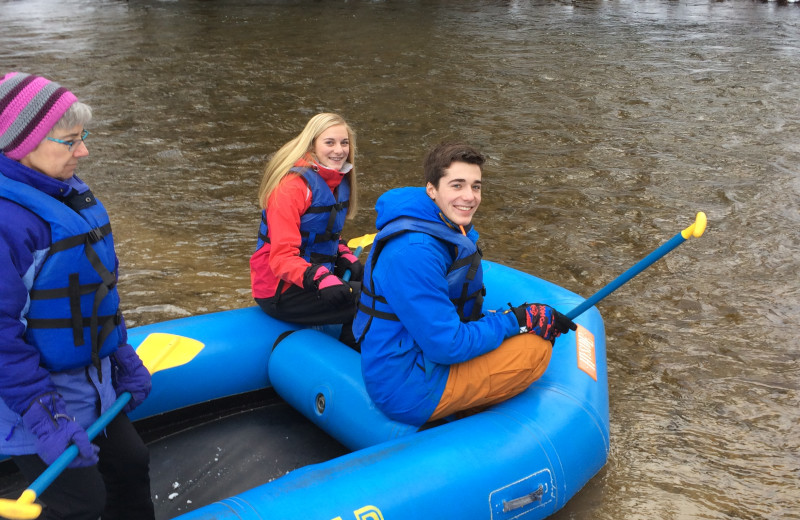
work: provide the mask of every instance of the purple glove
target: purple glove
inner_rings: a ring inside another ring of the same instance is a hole
[[[304,275],[304,286],[307,288],[315,288],[320,299],[333,306],[342,306],[355,303],[355,293],[350,285],[331,273],[326,267],[318,264],[312,264],[306,271]]]
[[[50,466],[67,448],[71,444],[75,444],[79,451],[78,456],[67,466],[73,468],[90,466],[97,463],[99,448],[91,443],[85,430],[76,422],[66,414],[66,407],[64,402],[58,394],[51,393],[44,395],[33,401],[30,407],[22,416],[24,426],[30,431],[36,435],[36,450],[41,459]]]
[[[551,307],[543,304],[524,304],[513,309],[516,317],[521,328],[525,328],[527,332],[535,334],[553,343],[558,336],[571,330],[576,330],[577,325],[568,318]]]
[[[118,397],[126,391],[131,393],[131,398],[127,405],[123,408],[123,412],[128,413],[132,411],[147,398],[151,389],[151,376],[134,350],[129,344],[122,344],[112,356],[114,388]]]

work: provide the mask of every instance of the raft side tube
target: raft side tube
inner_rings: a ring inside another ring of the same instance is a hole
[[[481,520],[542,519],[560,509],[587,480],[605,464],[605,441],[597,429],[580,427],[588,421],[585,410],[576,406],[572,398],[558,392],[526,392],[515,398],[536,414],[553,414],[560,418],[543,426],[536,418],[523,415],[517,410],[495,409],[352,453],[327,462],[302,468],[274,481],[179,517],[184,520],[291,518],[296,517],[323,520],[338,518],[408,518]],[[563,444],[581,454],[566,454],[558,451]],[[562,444],[558,439],[563,436],[571,440]],[[362,516],[365,511],[373,511],[375,516]]]
[[[324,333],[309,329],[304,329],[292,333],[279,342],[269,360],[269,377],[275,391],[294,408],[342,444],[353,451],[415,433],[416,427],[387,418],[374,404],[367,393],[361,373],[361,358],[357,352]]]
[[[532,384],[532,388],[551,388],[572,396],[585,407],[602,427],[608,444],[609,412],[607,357],[605,326],[601,315],[596,307],[591,307],[573,321],[588,331],[593,339],[593,353],[596,379],[579,367],[579,348],[575,331],[563,334],[555,341],[552,357],[547,369],[541,378]],[[486,309],[497,309],[508,308],[508,302],[517,305],[524,303],[545,303],[566,314],[585,300],[581,296],[552,283],[497,263],[483,261],[484,279],[488,291],[483,304]]]
[[[129,343],[136,347],[152,332],[169,333],[192,338],[203,343],[206,347],[189,363],[154,374],[151,394],[130,416],[133,421],[172,411],[197,404],[266,388],[270,386],[267,367],[271,349],[278,336],[297,327],[277,320],[267,315],[257,306],[189,317],[129,329]]]

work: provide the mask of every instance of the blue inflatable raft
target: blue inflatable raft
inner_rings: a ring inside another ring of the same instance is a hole
[[[267,519],[378,520],[399,518],[525,520],[545,518],[563,507],[605,464],[609,449],[609,417],[604,324],[596,307],[577,317],[578,331],[561,336],[556,342],[551,362],[543,377],[518,396],[478,414],[422,430],[387,419],[371,403],[361,378],[359,354],[336,341],[337,330],[304,329],[272,319],[255,307],[181,319],[130,329],[129,341],[136,346],[152,333],[168,333],[194,338],[206,346],[190,363],[154,374],[152,395],[132,414],[132,419],[150,418],[203,403],[271,387],[292,406],[352,452],[325,462],[304,467],[233,497],[200,507],[178,518],[185,519]],[[566,313],[584,300],[579,296],[543,280],[491,262],[484,262],[487,310],[530,301],[545,302]]]

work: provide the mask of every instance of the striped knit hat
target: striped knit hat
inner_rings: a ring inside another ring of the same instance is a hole
[[[76,96],[58,84],[42,77],[11,71],[0,80],[0,151],[11,159],[19,161],[35,149],[69,108],[77,100]]]

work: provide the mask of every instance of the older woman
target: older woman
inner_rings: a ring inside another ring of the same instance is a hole
[[[90,154],[85,141],[92,110],[62,86],[42,77],[12,71],[0,80],[0,229],[0,365],[0,453],[10,455],[27,479],[33,480],[71,444],[78,446],[79,454],[70,465],[40,496],[45,505],[41,518],[102,519],[153,519],[154,510],[150,495],[149,452],[125,413],[119,414],[91,444],[85,429],[113,404],[117,396],[127,391],[133,395],[125,411],[130,411],[148,396],[151,376],[129,344],[116,290],[117,260],[108,214],[86,184],[74,174],[79,161]]]

